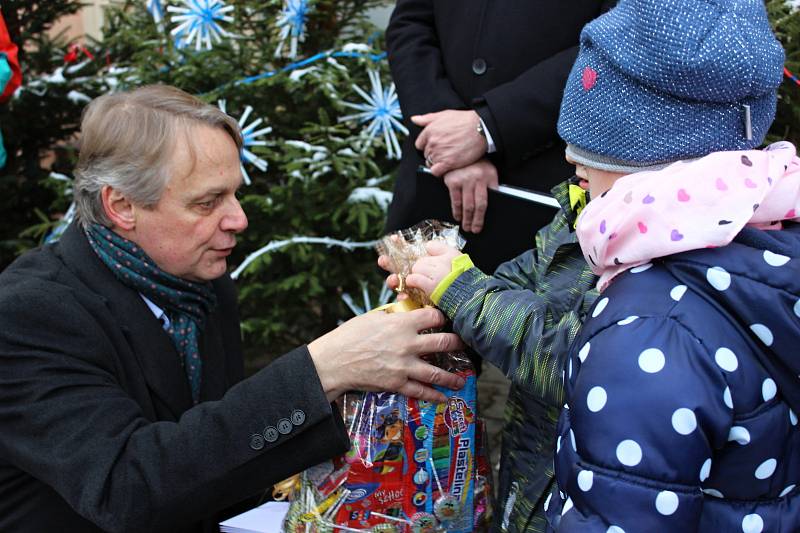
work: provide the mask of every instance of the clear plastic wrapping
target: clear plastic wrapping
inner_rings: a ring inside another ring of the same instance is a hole
[[[461,251],[466,243],[459,233],[457,226],[433,220],[426,220],[408,229],[391,233],[385,236],[377,243],[376,248],[379,254],[387,256],[391,262],[391,271],[399,276],[401,283],[400,291],[405,292],[413,303],[420,307],[433,304],[426,294],[418,289],[405,286],[404,281],[417,260],[427,255],[426,245],[431,242],[440,241]]]

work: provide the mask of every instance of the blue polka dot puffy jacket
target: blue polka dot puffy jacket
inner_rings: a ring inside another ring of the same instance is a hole
[[[597,301],[584,328],[574,343],[564,372],[568,402],[559,420],[555,464],[558,487],[545,502],[550,527],[560,532],[703,532],[786,533],[800,531],[800,433],[797,418],[800,382],[800,225],[790,224],[781,232],[745,228],[729,246],[673,255],[633,269],[619,276]]]

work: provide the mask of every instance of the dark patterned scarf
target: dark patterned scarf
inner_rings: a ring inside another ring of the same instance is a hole
[[[92,224],[85,232],[89,243],[97,255],[123,284],[135,290],[165,310],[171,322],[170,327],[167,331],[180,357],[189,382],[194,403],[198,403],[201,383],[202,367],[198,344],[199,333],[203,330],[206,318],[216,306],[216,296],[210,283],[196,283],[172,275],[160,269],[155,263],[137,244],[122,237],[100,224]]]

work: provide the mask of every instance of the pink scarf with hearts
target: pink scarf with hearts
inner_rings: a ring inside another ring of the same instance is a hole
[[[728,245],[746,224],[766,229],[781,229],[783,220],[800,220],[800,160],[792,143],[778,142],[762,150],[718,152],[688,163],[678,162],[662,170],[632,174],[618,179],[607,193],[591,201],[579,217],[576,231],[584,256],[595,274],[599,275],[598,290],[603,291],[615,276],[627,270],[644,264],[653,259],[695,249],[718,247]]]

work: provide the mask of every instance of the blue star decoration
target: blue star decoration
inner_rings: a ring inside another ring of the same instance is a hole
[[[355,84],[352,88],[362,97],[365,103],[341,102],[344,106],[354,109],[360,112],[338,118],[340,122],[351,120],[356,120],[367,125],[364,129],[366,148],[377,138],[382,137],[387,150],[387,157],[399,159],[402,153],[396,132],[408,135],[408,129],[401,123],[402,116],[394,82],[384,90],[378,71],[369,70],[368,74],[371,85],[371,90],[369,94]]]
[[[253,110],[253,106],[247,105],[242,116],[237,120],[243,137],[243,146],[240,158],[241,160],[241,170],[244,181],[246,185],[251,185],[251,180],[244,166],[245,162],[250,163],[262,172],[266,172],[268,167],[268,162],[246,148],[250,146],[265,146],[267,142],[260,138],[273,131],[269,126],[256,130],[256,128],[264,121],[260,117],[249,124],[245,124]],[[227,113],[225,100],[218,100],[218,106],[223,112]]]
[[[170,33],[180,42],[188,46],[194,42],[195,49],[199,51],[203,47],[208,50],[212,49],[214,43],[220,43],[223,37],[231,37],[230,33],[221,27],[220,22],[233,22],[234,18],[226,14],[233,10],[234,6],[226,6],[222,0],[182,0],[183,7],[173,6],[168,6],[167,11],[174,13],[171,17],[172,22],[178,24]]]
[[[275,51],[275,56],[280,56],[287,41],[289,44],[289,50],[288,57],[295,58],[297,54],[297,50],[298,42],[304,42],[305,38],[305,28],[308,13],[310,9],[307,0],[285,0],[283,8],[276,21],[276,25],[279,29],[279,43]]]

